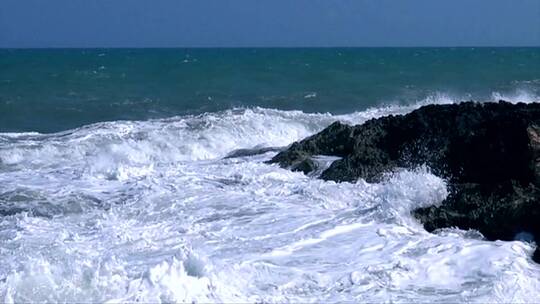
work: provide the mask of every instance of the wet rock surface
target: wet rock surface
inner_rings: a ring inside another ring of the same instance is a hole
[[[539,204],[540,194],[540,104],[515,104],[502,101],[496,103],[481,103],[469,102],[447,105],[430,105],[422,107],[406,115],[390,116],[370,120],[361,125],[351,126],[336,122],[319,133],[294,144],[274,157],[270,162],[307,173],[311,171],[310,160],[314,155],[328,155],[341,157],[320,174],[321,179],[337,181],[355,181],[361,178],[369,182],[379,181],[384,173],[399,168],[413,168],[423,164],[429,166],[433,173],[448,180],[450,194],[440,205],[414,210],[413,215],[422,222],[428,231],[446,227],[455,227],[478,230],[489,240],[512,240],[520,233],[527,233],[540,238]],[[540,252],[538,248],[533,257],[535,261],[540,262]]]
[[[262,148],[242,149],[234,150],[224,157],[227,158],[236,158],[253,156],[263,154],[269,152],[275,152],[283,150],[283,148],[281,147],[264,147]]]

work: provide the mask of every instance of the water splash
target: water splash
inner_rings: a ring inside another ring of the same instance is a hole
[[[276,152],[237,158],[222,158],[233,150],[258,146],[283,146],[316,132],[337,119],[353,124],[384,115],[405,113],[428,102],[454,102],[444,97],[408,106],[391,106],[338,116],[256,108],[158,120],[99,123],[56,134],[0,134],[0,243],[0,301],[11,302],[323,302],[355,301],[370,302],[532,302],[540,296],[540,268],[530,260],[534,244],[523,242],[487,242],[477,232],[445,229],[435,234],[428,233],[409,215],[412,209],[442,202],[447,194],[445,181],[431,174],[428,168],[389,173],[381,184],[328,182],[263,163]]]

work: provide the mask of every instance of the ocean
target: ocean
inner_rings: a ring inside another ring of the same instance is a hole
[[[447,228],[430,234],[409,213],[414,208],[440,203],[448,194],[445,181],[423,166],[414,170],[390,172],[381,183],[334,183],[265,163],[277,152],[238,157],[226,157],[238,149],[284,147],[321,130],[336,120],[355,125],[380,116],[404,114],[427,104],[445,104],[468,100],[487,101],[540,102],[540,48],[392,48],[246,49],[64,49],[0,50],[0,302],[194,302],[198,303],[351,302],[537,302],[540,297],[540,266],[530,258],[536,244],[519,241],[485,241],[479,232]],[[333,158],[320,156],[330,164]]]

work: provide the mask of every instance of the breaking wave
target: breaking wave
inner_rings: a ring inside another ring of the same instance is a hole
[[[535,245],[524,242],[486,242],[478,232],[446,229],[434,234],[427,233],[409,214],[413,208],[440,203],[447,195],[445,181],[433,175],[427,168],[389,173],[382,183],[337,183],[324,181],[263,163],[277,153],[272,151],[257,155],[232,158],[223,158],[236,148],[281,147],[317,132],[336,120],[354,124],[385,115],[406,113],[425,104],[454,103],[457,99],[441,93],[409,106],[390,105],[344,115],[316,114],[259,108],[235,109],[221,112],[156,120],[102,122],[54,134],[24,133],[1,133],[0,141],[0,298],[2,302],[267,302],[533,302],[540,297],[540,267],[529,259]],[[515,95],[514,101],[538,102],[537,96]],[[494,94],[493,100],[510,97]]]

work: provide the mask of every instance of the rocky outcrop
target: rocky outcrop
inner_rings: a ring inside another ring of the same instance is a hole
[[[518,233],[526,232],[540,237],[540,223],[538,219],[540,195],[540,104],[515,104],[502,101],[496,103],[482,103],[466,102],[458,104],[425,106],[405,115],[391,116],[370,120],[361,125],[350,126],[337,122],[315,135],[293,144],[286,150],[276,155],[271,161],[284,167],[299,168],[307,174],[311,167],[305,165],[315,155],[329,155],[341,157],[319,176],[325,180],[344,181],[354,181],[361,178],[369,182],[379,181],[383,173],[399,168],[413,168],[424,164],[430,167],[433,173],[447,179],[451,191],[447,199],[439,206],[418,209],[412,212],[429,232],[442,227],[458,227],[464,229],[478,229],[487,239],[513,240]],[[540,258],[540,252],[536,252],[534,258]]]

